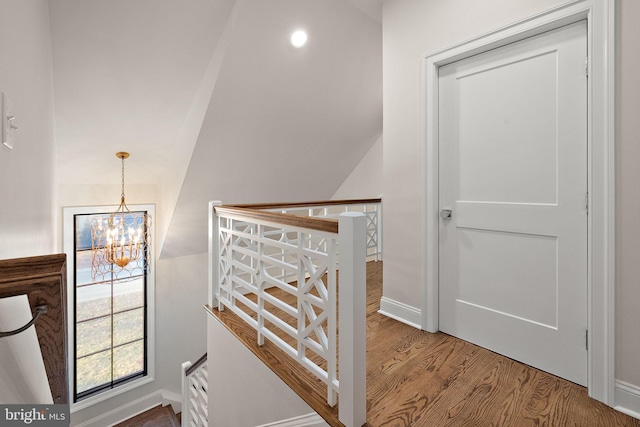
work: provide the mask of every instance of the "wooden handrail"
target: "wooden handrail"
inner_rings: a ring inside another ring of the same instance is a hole
[[[67,352],[66,331],[66,254],[61,254],[12,259],[0,260],[0,298],[22,295],[27,295],[31,311],[37,306],[48,305],[48,311],[34,324],[54,404],[64,404],[68,402]]]
[[[185,376],[188,376],[196,370],[206,361],[207,361],[207,353],[206,353],[202,356],[185,371]]]
[[[253,209],[271,209],[303,207],[317,207],[324,206],[347,205],[356,205],[380,203],[382,199],[380,198],[374,198],[370,199],[359,199],[337,200],[302,202],[269,203],[249,204],[239,204],[225,205],[228,207],[233,207]]]
[[[215,212],[220,214],[237,215],[252,219],[267,221],[287,225],[294,226],[332,233],[338,233],[338,221],[333,219],[294,215],[276,212],[270,212],[265,210],[270,209],[282,209],[307,207],[309,208],[327,206],[359,205],[380,203],[382,198],[374,198],[370,199],[332,200],[322,201],[279,203],[237,204],[219,206],[214,208]]]
[[[338,233],[338,221],[334,219],[327,219],[312,217],[301,216],[265,211],[257,209],[253,209],[230,206],[218,206],[213,209],[218,214],[236,215],[255,220],[259,220],[294,226],[332,233]]]

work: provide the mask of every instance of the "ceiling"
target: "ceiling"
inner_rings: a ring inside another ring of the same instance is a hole
[[[120,177],[116,151],[129,151],[131,156],[127,163],[127,184],[158,184],[162,197],[163,226],[161,233],[162,258],[206,252],[206,201],[217,198],[226,202],[255,202],[285,200],[329,199],[382,133],[382,65],[381,0],[49,0],[52,40],[59,184],[118,184]],[[306,47],[296,50],[288,44],[288,36],[295,28],[306,28],[310,38]]]

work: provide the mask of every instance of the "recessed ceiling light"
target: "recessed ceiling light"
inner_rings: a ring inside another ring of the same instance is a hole
[[[306,44],[307,40],[307,34],[305,31],[301,30],[296,30],[291,34],[290,41],[293,47],[297,48],[301,48],[302,47]]]

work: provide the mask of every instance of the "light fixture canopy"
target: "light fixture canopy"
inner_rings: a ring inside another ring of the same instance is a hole
[[[102,215],[96,215],[91,222],[92,246],[92,278],[95,284],[106,280],[134,278],[148,271],[150,260],[150,242],[151,216],[143,211],[130,211],[125,202],[124,181],[124,162],[130,155],[126,152],[119,152],[115,154],[122,161],[121,172],[121,202],[114,213]]]

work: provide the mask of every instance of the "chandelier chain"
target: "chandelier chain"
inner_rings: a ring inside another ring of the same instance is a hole
[[[124,186],[125,167],[124,165],[125,159],[126,158],[122,157],[121,162],[122,162],[121,169],[121,196],[123,202],[125,197]]]

